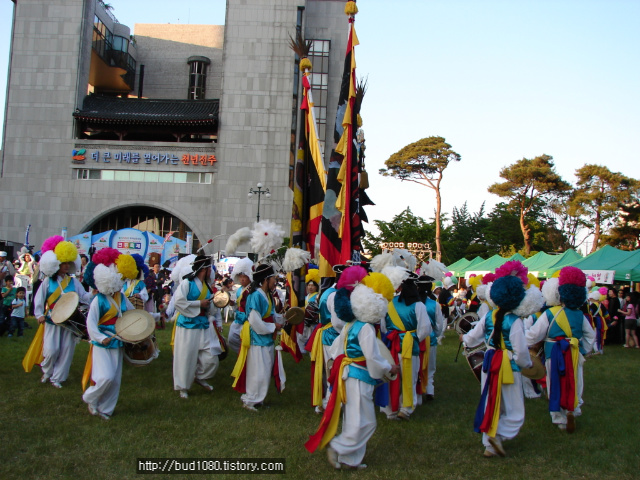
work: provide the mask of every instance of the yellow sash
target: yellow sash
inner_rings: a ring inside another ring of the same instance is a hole
[[[579,339],[573,337],[571,327],[563,307],[561,310],[556,313],[553,321],[558,325],[565,335],[567,340],[570,344],[574,376],[575,394],[576,392],[574,408],[577,408],[579,399],[577,386],[578,382],[578,373],[579,351]]]
[[[342,407],[347,401],[345,383],[343,379],[343,372],[345,367],[355,362],[366,360],[364,356],[354,358],[350,358],[347,356],[347,347],[348,331],[352,324],[351,322],[343,327],[346,331],[344,337],[344,354],[345,354],[340,365],[337,380],[337,387],[336,392],[331,394],[337,395],[335,406],[330,419],[329,423],[319,446],[320,449],[324,448],[331,440],[335,436],[339,422]]]
[[[46,300],[46,310],[47,312],[52,309],[52,307],[59,298],[64,292],[64,291],[68,286],[72,278],[66,275],[59,284],[59,288],[56,289]]]
[[[125,291],[125,296],[128,298],[132,296],[134,290],[137,285],[138,281],[136,280],[137,281],[132,280],[129,286]]]
[[[42,353],[43,349],[44,329],[45,328],[44,324],[40,324],[23,360],[21,363],[26,373],[30,372],[35,364],[40,364],[44,359]]]
[[[243,324],[240,335],[241,345],[238,358],[231,374],[235,379],[231,387],[235,387],[245,366],[251,340],[250,333],[250,324],[248,318],[250,311],[247,315],[247,319]],[[270,317],[272,308],[272,303],[270,295],[267,295],[268,307],[267,311],[262,318]]]
[[[121,302],[120,291],[113,295],[114,302],[110,302],[111,304],[109,310],[98,320],[98,325],[102,324],[118,315]],[[91,342],[90,346],[89,351],[82,378],[82,385],[83,391],[86,390],[88,383],[91,378],[92,368],[92,354],[94,345]]]
[[[503,353],[503,357],[500,370],[498,375],[497,396],[495,404],[494,413],[489,431],[486,433],[491,437],[495,437],[500,417],[501,396],[502,385],[514,383],[514,375],[505,342],[502,334],[500,337],[500,345]],[[494,327],[494,333],[495,331],[495,316],[498,310],[494,310],[492,315]]]
[[[174,318],[172,333],[170,345],[172,346],[172,351],[174,346],[176,329],[179,312],[176,311]],[[208,290],[204,284],[203,287],[197,299],[198,301],[205,299]]]
[[[417,330],[407,330],[399,316],[393,302],[389,302],[388,314],[392,322],[397,329],[401,331],[406,332],[403,339],[401,350],[402,374],[402,406],[406,408],[412,408],[416,405],[413,404],[412,357],[414,340],[412,334]]]
[[[25,372],[30,372],[35,364],[40,364],[44,359],[42,352],[43,352],[44,331],[44,324],[40,324],[24,357],[22,363]],[[51,305],[54,305],[55,303],[64,292],[72,279],[66,275],[59,284],[59,287],[46,299],[45,306],[45,316],[51,309]]]
[[[325,330],[332,327],[331,323],[328,324],[320,328],[316,334],[310,354],[310,358],[312,362],[315,362],[314,366],[313,377],[312,406],[318,406],[322,405],[322,374],[324,367],[324,354],[322,340],[322,335]]]

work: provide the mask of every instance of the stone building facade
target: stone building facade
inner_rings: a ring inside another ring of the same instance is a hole
[[[307,39],[318,41],[318,53],[325,56],[319,77],[324,76],[320,106],[325,124],[320,130],[325,146],[325,160],[329,156],[347,32],[343,0],[227,0],[225,26],[136,24],[133,37],[100,0],[22,0],[15,2],[0,176],[0,238],[16,241],[23,239],[26,225],[31,224],[31,243],[37,245],[66,226],[69,235],[103,227],[112,220],[124,227],[148,227],[161,235],[176,225],[162,227],[139,216],[141,212],[161,212],[177,220],[182,230],[175,234],[182,239],[188,230],[198,239],[223,238],[256,220],[257,198],[247,198],[248,190],[259,182],[270,189],[271,198],[261,200],[260,217],[276,221],[288,231],[291,207],[290,171],[295,153],[295,117],[300,99],[295,57],[288,44],[298,25]],[[206,89],[190,84],[201,72],[206,69]],[[105,98],[107,107],[97,107],[95,94]],[[132,113],[119,108],[125,100]]]

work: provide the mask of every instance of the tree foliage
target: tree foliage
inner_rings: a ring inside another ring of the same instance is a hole
[[[634,250],[640,248],[640,201],[636,198],[632,202],[622,205],[617,223],[610,231],[608,235],[603,235],[603,242],[620,249],[627,250]]]
[[[489,187],[488,191],[501,197],[510,199],[510,205],[517,207],[519,214],[519,223],[522,234],[526,256],[530,255],[532,244],[532,235],[529,215],[534,207],[542,202],[546,203],[550,199],[561,193],[570,191],[572,187],[556,173],[552,157],[544,154],[532,159],[524,158],[509,166],[502,169],[499,176],[507,181],[500,183],[495,183]]]
[[[409,181],[433,189],[436,195],[435,228],[435,239],[437,251],[436,257],[440,261],[442,252],[441,229],[441,197],[440,188],[444,170],[448,167],[451,162],[460,161],[461,156],[453,150],[443,137],[431,136],[420,140],[404,147],[385,161],[386,168],[380,170],[381,175],[394,177],[404,181]]]
[[[618,172],[611,172],[606,166],[588,164],[576,170],[577,184],[575,194],[570,203],[571,211],[582,219],[583,223],[593,235],[594,239],[591,254],[601,245],[602,234],[615,223],[621,206],[630,202],[639,185],[637,181]]]
[[[389,222],[379,220],[375,220],[374,223],[380,232],[377,236],[368,231],[363,241],[364,248],[374,255],[381,253],[380,243],[389,242],[406,242],[433,243],[435,236],[435,227],[434,223],[429,223],[422,218],[413,214],[409,206],[406,209],[397,215]]]

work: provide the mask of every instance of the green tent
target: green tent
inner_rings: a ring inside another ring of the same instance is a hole
[[[558,270],[565,266],[574,264],[584,258],[578,253],[574,249],[570,249],[565,252],[551,264],[544,266],[544,268],[539,271],[539,278],[549,278]]]
[[[507,261],[517,260],[523,262],[526,260],[525,257],[518,253],[515,253],[515,254],[508,258],[505,258],[503,263]]]
[[[548,254],[544,252],[538,252],[538,253],[524,261],[523,264],[527,267],[529,271],[539,271],[541,266],[548,264],[553,258],[554,261],[557,260],[558,256]]]
[[[457,261],[447,267],[453,274],[453,275],[457,277],[461,275],[461,271],[463,272],[466,266],[468,266],[472,261],[467,259],[463,257]]]
[[[634,252],[620,250],[608,245],[606,245],[595,252],[580,260],[571,264],[571,266],[574,266],[583,270],[615,270],[613,267],[630,257]]]
[[[615,281],[623,281],[640,282],[640,250],[635,250],[637,251],[629,252],[630,254],[626,259],[619,263],[612,266],[612,269],[615,270]]]
[[[485,261],[482,257],[478,256],[473,259],[467,262],[465,266],[461,267],[458,265],[456,265],[459,261],[453,264],[448,268],[452,271],[454,276],[459,277],[463,277],[466,271],[470,269],[474,269],[476,265]]]
[[[525,262],[525,265],[529,267],[529,271],[533,273],[537,272],[538,278],[550,278],[554,272],[567,265],[573,264],[583,258],[573,249],[569,249],[560,255],[553,255],[545,254],[547,258],[546,262],[536,261],[534,265],[530,265]],[[537,257],[537,255],[530,258],[527,262]]]
[[[468,266],[465,270],[465,277],[467,272],[481,273],[494,272],[496,268],[500,267],[502,265],[506,262],[512,259],[516,260],[525,259],[521,255],[517,254],[509,258],[505,258],[497,254],[477,264]],[[521,258],[513,258],[517,255]]]

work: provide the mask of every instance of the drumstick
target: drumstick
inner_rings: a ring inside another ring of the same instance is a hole
[[[455,358],[454,363],[457,363],[458,357],[461,350],[461,348],[463,344],[463,342],[459,342],[459,345],[457,353]]]

